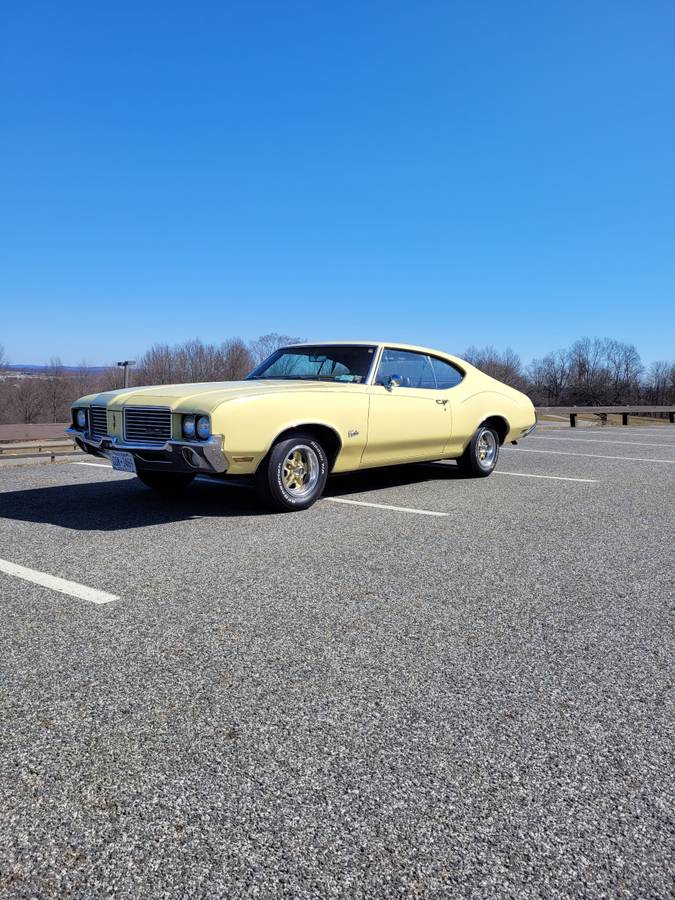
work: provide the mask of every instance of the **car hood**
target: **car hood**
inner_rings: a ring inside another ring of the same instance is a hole
[[[126,405],[153,406],[167,406],[174,410],[201,412],[209,412],[224,402],[249,398],[255,396],[281,392],[294,393],[305,391],[333,392],[353,389],[358,385],[327,382],[265,380],[182,384],[139,387],[107,392],[87,397],[89,404],[104,404],[115,410]]]

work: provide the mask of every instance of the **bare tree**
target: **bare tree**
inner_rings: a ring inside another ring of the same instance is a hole
[[[123,369],[115,365],[108,365],[97,373],[94,390],[98,392],[102,392],[122,389],[124,386],[124,376]],[[130,368],[130,373],[133,373],[133,368]]]
[[[137,376],[146,384],[190,383],[212,381],[240,380],[254,367],[253,359],[247,345],[239,337],[224,342],[220,345],[204,344],[200,339],[193,339],[172,347],[165,344],[153,346],[139,361]]]
[[[38,421],[44,407],[44,397],[39,378],[27,376],[17,380],[13,398],[13,405],[17,419],[20,423],[29,424]]]
[[[136,374],[143,384],[167,384],[177,382],[174,354],[170,346],[166,344],[155,344],[143,355],[139,361]]]
[[[86,361],[82,361],[72,376],[74,399],[93,393],[97,390],[97,373]]]
[[[0,379],[0,424],[10,424],[14,422],[16,417],[15,409],[14,396],[16,389],[16,384],[8,380]]]
[[[592,339],[585,337],[574,342],[569,352],[570,370],[570,377],[568,388],[570,403],[584,405],[601,405],[609,402],[611,379],[607,362],[605,342],[597,338]]]
[[[560,404],[569,380],[570,370],[568,350],[557,350],[540,359],[533,360],[529,368],[529,389],[534,398],[538,403],[549,406]]]
[[[213,345],[205,345],[198,339],[192,339],[174,348],[175,360],[180,381],[189,383],[200,382],[205,382],[213,379],[215,375],[217,350]]]
[[[611,339],[605,339],[604,343],[606,359],[611,381],[611,396],[609,402],[617,405],[633,402],[639,399],[640,387],[640,380],[643,370],[643,366],[638,351],[634,345]]]
[[[67,415],[65,409],[66,405],[67,389],[62,362],[59,357],[52,357],[49,365],[40,381],[40,386],[44,399],[43,406],[49,417],[49,421],[54,423],[67,420]]]
[[[0,371],[2,371],[10,364],[5,354],[5,350],[4,345],[0,344]]]
[[[613,405],[640,401],[640,377],[643,370],[642,362],[635,346],[611,339],[592,339],[585,337],[575,342],[570,349],[569,356],[570,373],[566,393],[566,401],[573,404]]]
[[[647,402],[656,405],[665,405],[675,400],[675,362],[671,363],[664,361],[656,361],[648,368],[645,378],[643,388],[645,398]]]
[[[505,351],[500,352],[492,346],[487,346],[480,348],[472,346],[465,351],[464,358],[486,374],[514,387],[519,390],[525,390],[527,386],[520,358],[511,348],[507,347]]]
[[[243,341],[239,339],[234,339],[221,344],[221,350],[223,357],[223,364],[221,372],[221,379],[227,381],[233,381],[242,379],[253,369],[255,364],[251,353],[249,349]]]
[[[261,336],[255,340],[250,342],[249,346],[253,359],[255,365],[257,365],[272,354],[278,348],[292,344],[302,343],[306,342],[306,338],[293,337],[276,333],[270,333]]]

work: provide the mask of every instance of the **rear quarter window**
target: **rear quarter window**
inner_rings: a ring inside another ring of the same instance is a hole
[[[464,379],[464,373],[456,367],[450,363],[431,356],[431,362],[436,382],[436,389],[448,389],[456,386]]]

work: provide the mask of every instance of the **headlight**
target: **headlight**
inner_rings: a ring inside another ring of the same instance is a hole
[[[83,429],[86,428],[87,422],[87,415],[85,409],[78,409],[76,412],[76,423],[78,427]]]
[[[197,434],[200,439],[205,440],[209,438],[210,434],[210,422],[208,416],[200,416],[196,422],[196,428]]]
[[[183,417],[183,434],[186,438],[190,439],[194,438],[195,434],[195,415],[188,415]]]

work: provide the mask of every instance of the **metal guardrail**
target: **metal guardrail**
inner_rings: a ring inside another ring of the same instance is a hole
[[[536,407],[537,416],[550,415],[570,415],[570,427],[576,427],[576,420],[579,415],[595,415],[600,417],[602,421],[606,421],[608,415],[622,415],[622,425],[627,426],[630,415],[637,416],[648,414],[668,415],[671,424],[675,424],[675,406],[587,406],[565,407]]]
[[[56,450],[66,447],[72,447],[77,450],[77,445],[74,441],[51,442],[42,442],[26,444],[20,444],[12,443],[0,444],[0,455],[4,452],[18,450],[37,450],[40,454],[43,450],[48,451],[53,449]]]
[[[25,459],[50,457],[50,461],[54,462],[57,457],[67,456],[82,452],[74,441],[62,441],[60,442],[41,442],[29,444],[16,444],[12,443],[0,444],[0,459]],[[38,451],[25,453],[20,451]]]

